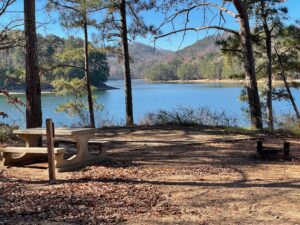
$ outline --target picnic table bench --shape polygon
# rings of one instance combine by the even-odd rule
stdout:
[[[95,136],[96,129],[90,128],[56,128],[54,133],[55,137],[68,137],[76,146],[76,154],[66,159],[64,158],[67,151],[66,148],[54,147],[55,161],[55,165],[58,171],[62,171],[67,169],[79,167],[101,160],[105,159],[105,151],[96,151],[90,152],[88,149],[89,140]],[[47,147],[39,147],[38,144],[41,137],[46,135],[46,128],[29,128],[31,129],[18,130],[14,130],[13,133],[16,134],[25,140],[26,146],[22,147],[16,147],[10,146],[5,148],[3,152],[3,158],[2,165],[5,166],[20,164],[26,164],[31,163],[35,160],[46,156],[47,152]]]

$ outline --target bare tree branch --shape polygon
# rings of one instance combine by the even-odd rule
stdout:
[[[225,12],[232,16],[232,17],[237,18],[238,16],[239,15],[235,13],[224,7],[217,4],[212,3],[208,2],[203,2],[205,3],[200,3],[192,6],[188,8],[183,9],[178,11],[172,15],[166,18],[162,24],[158,27],[160,28],[166,24],[176,19],[176,18],[184,13],[187,13],[195,9],[200,7],[204,7],[206,6],[215,8],[221,11],[221,12]]]
[[[6,11],[9,6],[13,4],[16,0],[2,0],[0,8],[0,16],[2,16]]]
[[[47,68],[46,70],[46,68],[42,68],[41,66],[40,70],[41,68],[41,74],[43,74],[49,72],[58,68],[61,68],[66,67],[79,69],[84,70],[84,67],[77,66],[73,65],[65,64],[61,64],[53,66],[51,68]]]
[[[155,40],[174,34],[189,31],[198,31],[210,29],[216,29],[231,33],[236,34],[234,35],[239,35],[239,32],[236,31],[228,28],[217,26],[202,26],[197,28],[189,27],[172,31],[158,36],[154,37],[154,41]]]

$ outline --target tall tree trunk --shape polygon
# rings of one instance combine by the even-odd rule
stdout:
[[[275,50],[280,67],[281,71],[280,74],[283,81],[288,94],[288,96],[293,107],[296,115],[297,119],[300,120],[300,114],[298,108],[294,99],[288,83],[287,80],[285,73],[285,69],[282,60],[281,56],[282,57],[278,52],[276,48],[275,49]]]
[[[243,47],[244,60],[244,64],[246,75],[246,86],[249,104],[251,117],[251,123],[253,128],[258,129],[262,129],[263,127],[261,110],[261,106],[259,96],[256,78],[255,66],[255,62],[253,53],[253,49],[250,30],[248,13],[246,3],[244,3],[240,0],[233,0],[233,3],[239,13],[239,18],[241,33],[241,40]]]
[[[295,112],[297,119],[300,120],[300,114],[297,106],[292,94],[288,83],[286,77],[284,70],[285,69],[282,69],[281,74],[282,80],[283,78],[284,84],[286,89],[290,100]]]
[[[130,65],[130,59],[128,45],[128,39],[127,35],[128,35],[127,27],[126,14],[126,5],[125,0],[120,0],[120,8],[121,28],[121,39],[122,43],[123,61],[124,78],[125,86],[125,95],[126,115],[126,125],[129,126],[133,126],[134,122],[133,115],[132,94],[131,80]]]
[[[93,100],[91,86],[89,70],[89,62],[88,37],[88,32],[87,19],[85,14],[84,23],[84,44],[85,62],[85,72],[86,84],[88,100],[89,111],[90,121],[90,127],[95,129],[94,107],[93,109]]]
[[[26,52],[25,60],[26,66],[26,124],[27,128],[42,127],[42,119],[41,96],[41,92],[40,81],[38,60],[37,49],[36,24],[35,15],[35,0],[24,0],[24,12],[25,28]]]
[[[272,130],[274,129],[273,113],[272,98],[272,45],[271,32],[268,25],[267,18],[265,10],[265,1],[261,0],[261,14],[264,32],[265,34],[265,40],[267,55],[267,95],[266,106],[267,104],[268,121],[269,129]]]

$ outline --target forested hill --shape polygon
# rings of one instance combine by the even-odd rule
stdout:
[[[202,78],[212,78],[214,79],[219,78],[227,72],[228,68],[224,68],[224,58],[220,51],[220,46],[216,45],[216,36],[209,36],[199,41],[178,51],[169,51],[142,44],[143,43],[133,42],[130,46],[130,54],[132,61],[131,65],[132,73],[132,77],[135,78],[157,80],[165,80],[166,77],[158,77],[157,79],[152,76],[153,69],[160,73],[168,72],[171,77],[171,73],[176,73],[174,70],[179,68],[168,68],[173,70],[173,72],[169,71],[165,71],[167,65],[179,66],[179,64],[189,67],[190,64],[197,65],[197,73],[201,73],[198,70],[200,70],[202,74]],[[110,79],[119,79],[123,77],[121,64],[119,64],[117,58],[113,56],[109,56],[108,59],[111,71],[110,75]],[[233,67],[233,70],[227,73],[235,74],[241,69],[236,67],[236,72]]]
[[[192,58],[196,59],[197,58],[204,57],[209,54],[216,54],[220,52],[220,46],[216,45],[216,37],[214,36],[209,36],[199,41],[178,51],[177,53],[185,58],[191,59]]]
[[[53,35],[44,36],[38,35],[38,59],[40,67],[41,83],[42,89],[52,89],[52,82],[58,79],[64,78],[65,79],[78,78],[82,79],[84,76],[84,61],[83,40],[75,37],[63,38]],[[25,84],[25,52],[24,43],[20,43],[19,46],[9,49],[0,51],[0,87],[12,90],[24,90]],[[102,49],[98,48],[92,44],[90,44],[89,58],[90,64],[90,77],[92,85],[98,88],[108,88],[103,84],[109,78],[109,67],[105,53]]]
[[[194,44],[176,52],[161,49],[135,42],[130,45],[131,65],[132,78],[144,78],[156,80],[157,78],[152,78],[148,76],[154,68],[159,74],[164,74],[165,71],[157,70],[156,66],[169,65],[168,68],[172,70],[168,75],[157,79],[162,80],[171,78],[176,79],[173,75],[179,67],[179,65],[183,66],[193,64],[199,68],[198,64],[205,63],[201,68],[208,74],[216,74],[216,68],[220,67],[218,62],[223,60],[219,48],[215,43],[215,37],[208,37]],[[83,40],[75,37],[63,38],[53,35],[44,36],[38,35],[38,46],[39,62],[41,69],[41,81],[43,89],[51,88],[51,83],[55,80],[61,78],[72,78],[76,77],[81,78],[84,76],[83,70],[79,68],[84,65],[83,56]],[[9,89],[24,89],[25,66],[24,57],[25,52],[22,42],[20,46],[7,50],[0,51],[0,86]],[[97,87],[101,87],[103,83],[108,79],[123,79],[122,64],[114,54],[91,45],[90,51],[91,75],[92,84]],[[193,70],[188,72],[193,75]],[[68,68],[67,64],[73,66]]]
[[[166,63],[172,60],[175,56],[175,52],[161,49],[157,48],[137,42],[133,42],[133,43],[129,45],[129,48],[131,60],[131,72],[133,78],[143,78],[144,72],[146,69],[150,68],[154,65],[164,62]],[[118,59],[115,55],[109,55],[108,60],[110,67],[110,79],[123,79],[123,72],[122,65]]]
[[[169,51],[135,42],[130,45],[131,66],[132,78],[156,80],[165,80],[184,79],[182,80],[209,78],[216,79],[231,76],[239,73],[240,64],[236,64],[236,71],[230,67],[228,70],[224,64],[224,58],[220,51],[220,47],[215,44],[216,38],[211,36],[198,41],[192,45],[178,51]],[[82,78],[84,75],[82,68],[84,63],[83,58],[83,40],[75,37],[61,38],[54,35],[42,36],[39,35],[38,44],[39,63],[41,68],[41,80],[43,89],[51,88],[51,84],[54,80],[62,78]],[[24,57],[25,52],[23,47],[19,46],[9,50],[0,51],[0,86],[9,89],[24,89],[25,66]],[[123,74],[122,63],[114,54],[91,45],[90,51],[91,79],[93,85],[100,88],[107,79],[123,79]]]

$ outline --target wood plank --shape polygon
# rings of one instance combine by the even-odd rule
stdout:
[[[54,142],[59,144],[61,143],[64,144],[76,144],[76,141],[71,139],[56,139],[55,137]],[[104,144],[109,143],[112,141],[108,141],[104,140],[106,141],[96,140],[90,140],[89,139],[88,144],[96,145],[97,144],[101,145]]]
[[[11,147],[6,147],[3,151],[3,152],[10,153],[24,153],[41,154],[47,154],[47,148],[45,147],[15,147],[9,146]],[[54,148],[54,153],[56,154],[61,153],[65,153],[68,151],[64,148]]]
[[[71,136],[77,134],[85,134],[94,133],[98,130],[97,129],[91,128],[56,128],[55,131],[55,135],[58,136]],[[29,128],[31,129],[18,130],[14,130],[13,132],[14,134],[29,135],[46,135],[46,129],[44,128]]]
[[[106,141],[94,140],[90,140],[89,139],[88,144],[104,144],[112,142],[110,141],[108,141],[104,140]]]

